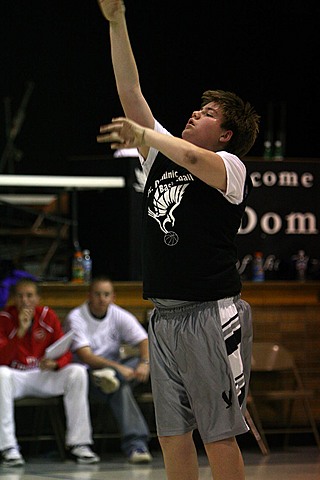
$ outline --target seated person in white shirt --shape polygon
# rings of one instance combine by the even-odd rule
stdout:
[[[147,424],[132,393],[132,385],[141,382],[147,382],[149,378],[149,362],[148,339],[146,330],[132,314],[114,303],[115,296],[112,281],[107,276],[100,276],[93,279],[89,287],[88,300],[68,314],[66,321],[68,326],[74,333],[74,339],[72,347],[74,354],[74,361],[87,365],[90,379],[90,395],[103,398],[111,409],[118,424],[121,435],[121,448],[131,463],[147,463],[153,460],[148,449],[149,431]],[[120,357],[120,348],[123,343],[137,347],[141,356],[132,358],[127,361],[122,361]]]

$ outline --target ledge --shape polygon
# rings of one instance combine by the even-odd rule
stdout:
[[[262,282],[243,282],[242,298],[253,306],[293,306],[320,305],[320,282],[270,281]],[[82,284],[53,282],[41,283],[41,301],[53,308],[61,306],[68,308],[72,308],[85,301],[87,294],[88,286]],[[136,281],[123,281],[119,282],[114,282],[114,286],[116,295],[116,302],[125,308],[130,307],[138,307],[148,309],[153,307],[152,302],[142,299],[142,282]]]

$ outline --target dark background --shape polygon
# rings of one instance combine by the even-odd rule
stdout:
[[[279,122],[280,105],[285,111],[285,157],[319,158],[319,33],[320,7],[318,2],[294,0],[227,0],[220,2],[212,0],[192,2],[174,1],[127,0],[126,5],[129,31],[140,73],[142,89],[152,108],[156,118],[174,134],[179,135],[193,110],[198,108],[203,90],[219,88],[234,91],[252,103],[261,116],[261,134],[249,155],[262,156],[263,144],[268,127],[268,104],[273,103],[275,107],[275,131]],[[16,114],[28,87],[32,84],[33,88],[25,110],[25,116],[14,144],[21,152],[21,158],[11,166],[16,174],[109,174],[114,165],[109,147],[95,143],[99,125],[122,113],[117,95],[110,61],[108,27],[95,0],[0,0],[0,53],[1,69],[0,92],[0,148],[2,152],[6,144],[6,115],[10,106],[12,119]],[[86,218],[85,226],[81,226],[80,240],[84,247],[91,247],[96,256],[101,249],[91,238],[97,235],[89,221],[96,222],[101,230],[121,231],[123,224],[130,221],[127,197],[110,202],[111,191],[107,198],[90,196],[81,203],[82,218]],[[113,276],[123,278],[129,275],[125,270],[118,272],[116,265],[112,270]],[[117,256],[116,240],[108,246]],[[115,222],[121,214],[121,226]],[[108,245],[107,237],[102,240]]]

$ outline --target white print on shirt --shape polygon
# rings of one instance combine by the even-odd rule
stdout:
[[[165,234],[164,239],[164,243],[169,246],[173,246],[177,244],[179,240],[177,233],[172,230],[168,230],[166,224],[170,224],[172,229],[175,223],[175,217],[173,214],[174,211],[180,204],[185,191],[188,186],[194,179],[190,173],[180,175],[176,170],[172,170],[163,174],[160,180],[156,180],[154,184],[154,188],[149,187],[148,194],[148,198],[154,191],[153,198],[153,211],[149,206],[148,211],[148,215],[157,221],[161,229]]]
[[[39,368],[39,365],[40,363],[38,358],[32,356],[28,356],[27,358],[26,356],[26,364],[24,364],[16,360],[12,361],[10,367],[15,369],[22,370],[30,370],[35,368]]]
[[[44,329],[42,328],[37,328],[33,333],[34,338],[38,341],[40,341],[45,340],[45,339],[47,335]]]

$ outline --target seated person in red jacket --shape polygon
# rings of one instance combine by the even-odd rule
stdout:
[[[55,312],[46,306],[39,306],[39,296],[37,283],[29,279],[22,279],[14,285],[13,298],[13,304],[0,311],[0,450],[2,454],[2,463],[6,466],[24,465],[24,460],[20,452],[15,433],[14,406],[14,400],[26,396],[44,397],[63,395],[66,418],[66,445],[70,450],[70,454],[80,463],[95,463],[99,461],[99,457],[93,452],[89,446],[92,442],[92,433],[88,400],[88,389],[86,369],[80,365],[71,363],[72,356],[70,350],[55,360],[44,358],[45,349],[64,334],[60,321]]]

